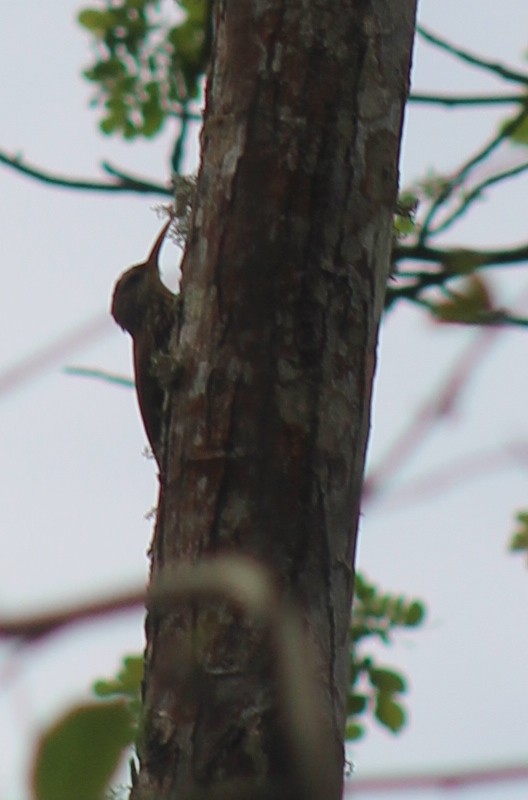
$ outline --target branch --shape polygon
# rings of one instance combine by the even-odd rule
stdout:
[[[528,162],[519,165],[491,176],[483,180],[463,196],[462,200],[458,207],[450,214],[445,218],[443,222],[434,229],[434,236],[443,232],[462,216],[469,208],[472,203],[479,198],[482,192],[493,185],[502,181],[519,175],[528,170]]]
[[[459,168],[452,179],[447,182],[445,187],[431,205],[422,224],[418,242],[424,243],[430,235],[434,235],[437,231],[431,229],[433,221],[440,208],[451,196],[454,191],[460,187],[465,179],[474,167],[481,163],[506,139],[511,136],[524,121],[528,115],[528,108],[524,107],[522,111],[502,128],[497,135]]]
[[[113,613],[129,610],[138,606],[143,606],[145,602],[145,588],[139,588],[130,592],[104,599],[69,607],[65,610],[54,611],[10,619],[5,617],[0,619],[0,638],[20,639],[27,642],[33,641],[56,632],[64,627],[87,620],[92,620]]]
[[[528,74],[521,73],[508,68],[497,62],[493,62],[481,57],[476,56],[469,52],[453,45],[427,30],[422,26],[417,26],[417,32],[423,39],[454,56],[472,65],[491,72],[503,79],[528,86]]]
[[[434,271],[420,270],[394,270],[394,278],[411,282],[404,285],[388,285],[385,304],[386,311],[398,300],[405,299],[422,302],[418,297],[422,291],[437,286],[441,286],[452,280],[476,270],[492,266],[509,265],[528,262],[528,243],[516,248],[500,250],[475,250],[459,248],[435,248],[422,244],[414,245],[398,245],[393,252],[393,263],[396,264],[400,261],[419,261],[438,265],[440,268]],[[503,324],[508,321],[512,324],[526,324],[518,318],[507,319],[503,317],[500,322],[494,321],[494,324]]]
[[[68,375],[91,378],[101,380],[107,383],[111,383],[130,388],[134,388],[134,381],[129,378],[104,371],[99,369],[70,366],[63,368],[63,372]]]
[[[526,95],[499,95],[477,96],[461,96],[439,95],[433,95],[414,93],[409,96],[409,101],[414,103],[442,105],[450,107],[455,106],[499,105],[516,103],[523,104],[526,102]]]
[[[11,156],[0,150],[0,162],[20,173],[47,184],[67,188],[83,190],[114,193],[125,192],[171,196],[172,192],[169,187],[130,176],[116,170],[111,173],[119,177],[118,181],[112,183],[94,180],[82,179],[74,179],[52,174],[38,167],[31,166],[23,161],[19,155]],[[103,167],[108,173],[113,169],[103,163]]]
[[[454,264],[466,255],[472,257],[476,266],[481,267],[496,265],[518,263],[528,261],[528,243],[515,248],[496,250],[477,250],[458,248],[435,248],[419,243],[415,245],[398,245],[393,252],[393,257],[395,261],[403,260],[418,261],[441,264]],[[424,280],[430,286],[452,277],[460,277],[454,269],[439,273],[420,272],[410,273],[397,273],[403,277],[410,277]]]
[[[503,327],[507,326],[522,327],[528,327],[528,318],[516,316],[502,309],[494,309],[479,311],[473,311],[467,319],[462,318],[444,319],[438,313],[436,304],[425,299],[414,296],[409,298],[413,302],[431,312],[441,324],[460,325],[484,328],[485,327]]]
[[[417,774],[400,774],[352,779],[349,784],[357,794],[373,793],[378,794],[382,793],[391,794],[402,791],[431,790],[441,791],[460,790],[469,786],[482,785],[486,786],[492,783],[502,783],[508,781],[526,781],[528,777],[528,766],[524,763],[478,769],[464,769],[452,772],[436,772]]]

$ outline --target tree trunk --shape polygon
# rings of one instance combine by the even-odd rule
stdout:
[[[416,0],[222,0],[217,3],[214,44],[202,138],[202,158],[192,225],[183,265],[181,322],[172,339],[172,355],[183,377],[171,395],[167,418],[158,518],[152,550],[152,585],[180,563],[197,564],[207,555],[247,555],[267,571],[275,591],[276,607],[258,621],[243,600],[233,603],[227,579],[225,598],[205,579],[201,598],[191,589],[182,603],[152,604],[147,624],[144,727],[139,752],[141,768],[131,796],[135,800],[186,800],[190,798],[338,798],[342,789],[343,744],[348,678],[348,628],[353,589],[354,552],[367,437],[378,328],[389,267],[403,108],[407,92]],[[308,670],[319,715],[308,732],[326,744],[317,760],[327,788],[301,778],[294,718],[299,708],[287,711],[283,681],[292,660],[284,651],[296,640],[297,670]],[[304,639],[275,635],[292,612],[303,618]],[[299,672],[299,687],[311,686]]]

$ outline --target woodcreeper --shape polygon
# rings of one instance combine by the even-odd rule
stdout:
[[[111,314],[119,326],[131,335],[133,342],[133,356],[136,389],[140,411],[147,436],[158,465],[160,465],[164,388],[160,381],[159,371],[160,359],[166,358],[171,330],[176,320],[178,299],[161,281],[158,259],[160,250],[172,220],[168,220],[160,232],[145,262],[133,266],[121,275],[114,288],[111,309]]]

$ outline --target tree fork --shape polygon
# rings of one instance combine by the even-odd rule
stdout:
[[[400,137],[414,27],[415,0],[265,0],[232,3],[221,0],[216,4],[215,31],[202,137],[202,157],[191,229],[182,268],[182,318],[172,337],[171,353],[182,370],[182,380],[170,399],[160,474],[160,503],[152,550],[151,579],[153,587],[181,563],[198,564],[202,558],[230,554],[252,558],[273,582],[277,605],[302,616],[306,642],[299,645],[302,666],[314,681],[321,736],[330,746],[320,767],[326,778],[325,800],[341,795],[348,673],[348,627],[353,588],[353,566],[379,321],[389,268]],[[186,800],[193,797],[322,799],[321,786],[309,787],[299,778],[277,660],[266,624],[255,622],[243,603],[232,605],[227,585],[225,602],[215,592],[170,605],[151,604],[148,616],[143,729],[138,750],[141,764],[131,800]]]

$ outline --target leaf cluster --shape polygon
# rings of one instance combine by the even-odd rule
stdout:
[[[362,655],[360,645],[365,639],[377,640],[386,646],[391,645],[395,630],[414,628],[422,624],[425,617],[425,607],[421,601],[390,593],[381,592],[375,585],[368,582],[362,574],[356,574],[355,595],[350,632],[350,681],[348,697],[348,713],[346,736],[347,740],[356,740],[362,737],[366,731],[362,720],[371,713],[375,720],[393,733],[397,733],[406,724],[406,713],[400,697],[408,691],[407,682],[403,675],[395,670],[378,664],[372,655]]]
[[[82,74],[98,88],[92,104],[102,109],[103,115],[99,124],[104,134],[120,134],[126,139],[155,137],[169,117],[181,117],[186,114],[190,103],[200,99],[202,83],[209,56],[210,5],[207,0],[178,0],[177,4],[154,0],[104,0],[102,6],[84,8],[78,15],[78,22],[91,34],[94,44],[95,60]],[[177,19],[170,21],[169,12],[173,15],[176,4]]]
[[[510,542],[510,551],[518,553],[525,553],[528,557],[528,511],[521,511],[516,515],[517,527]]]

